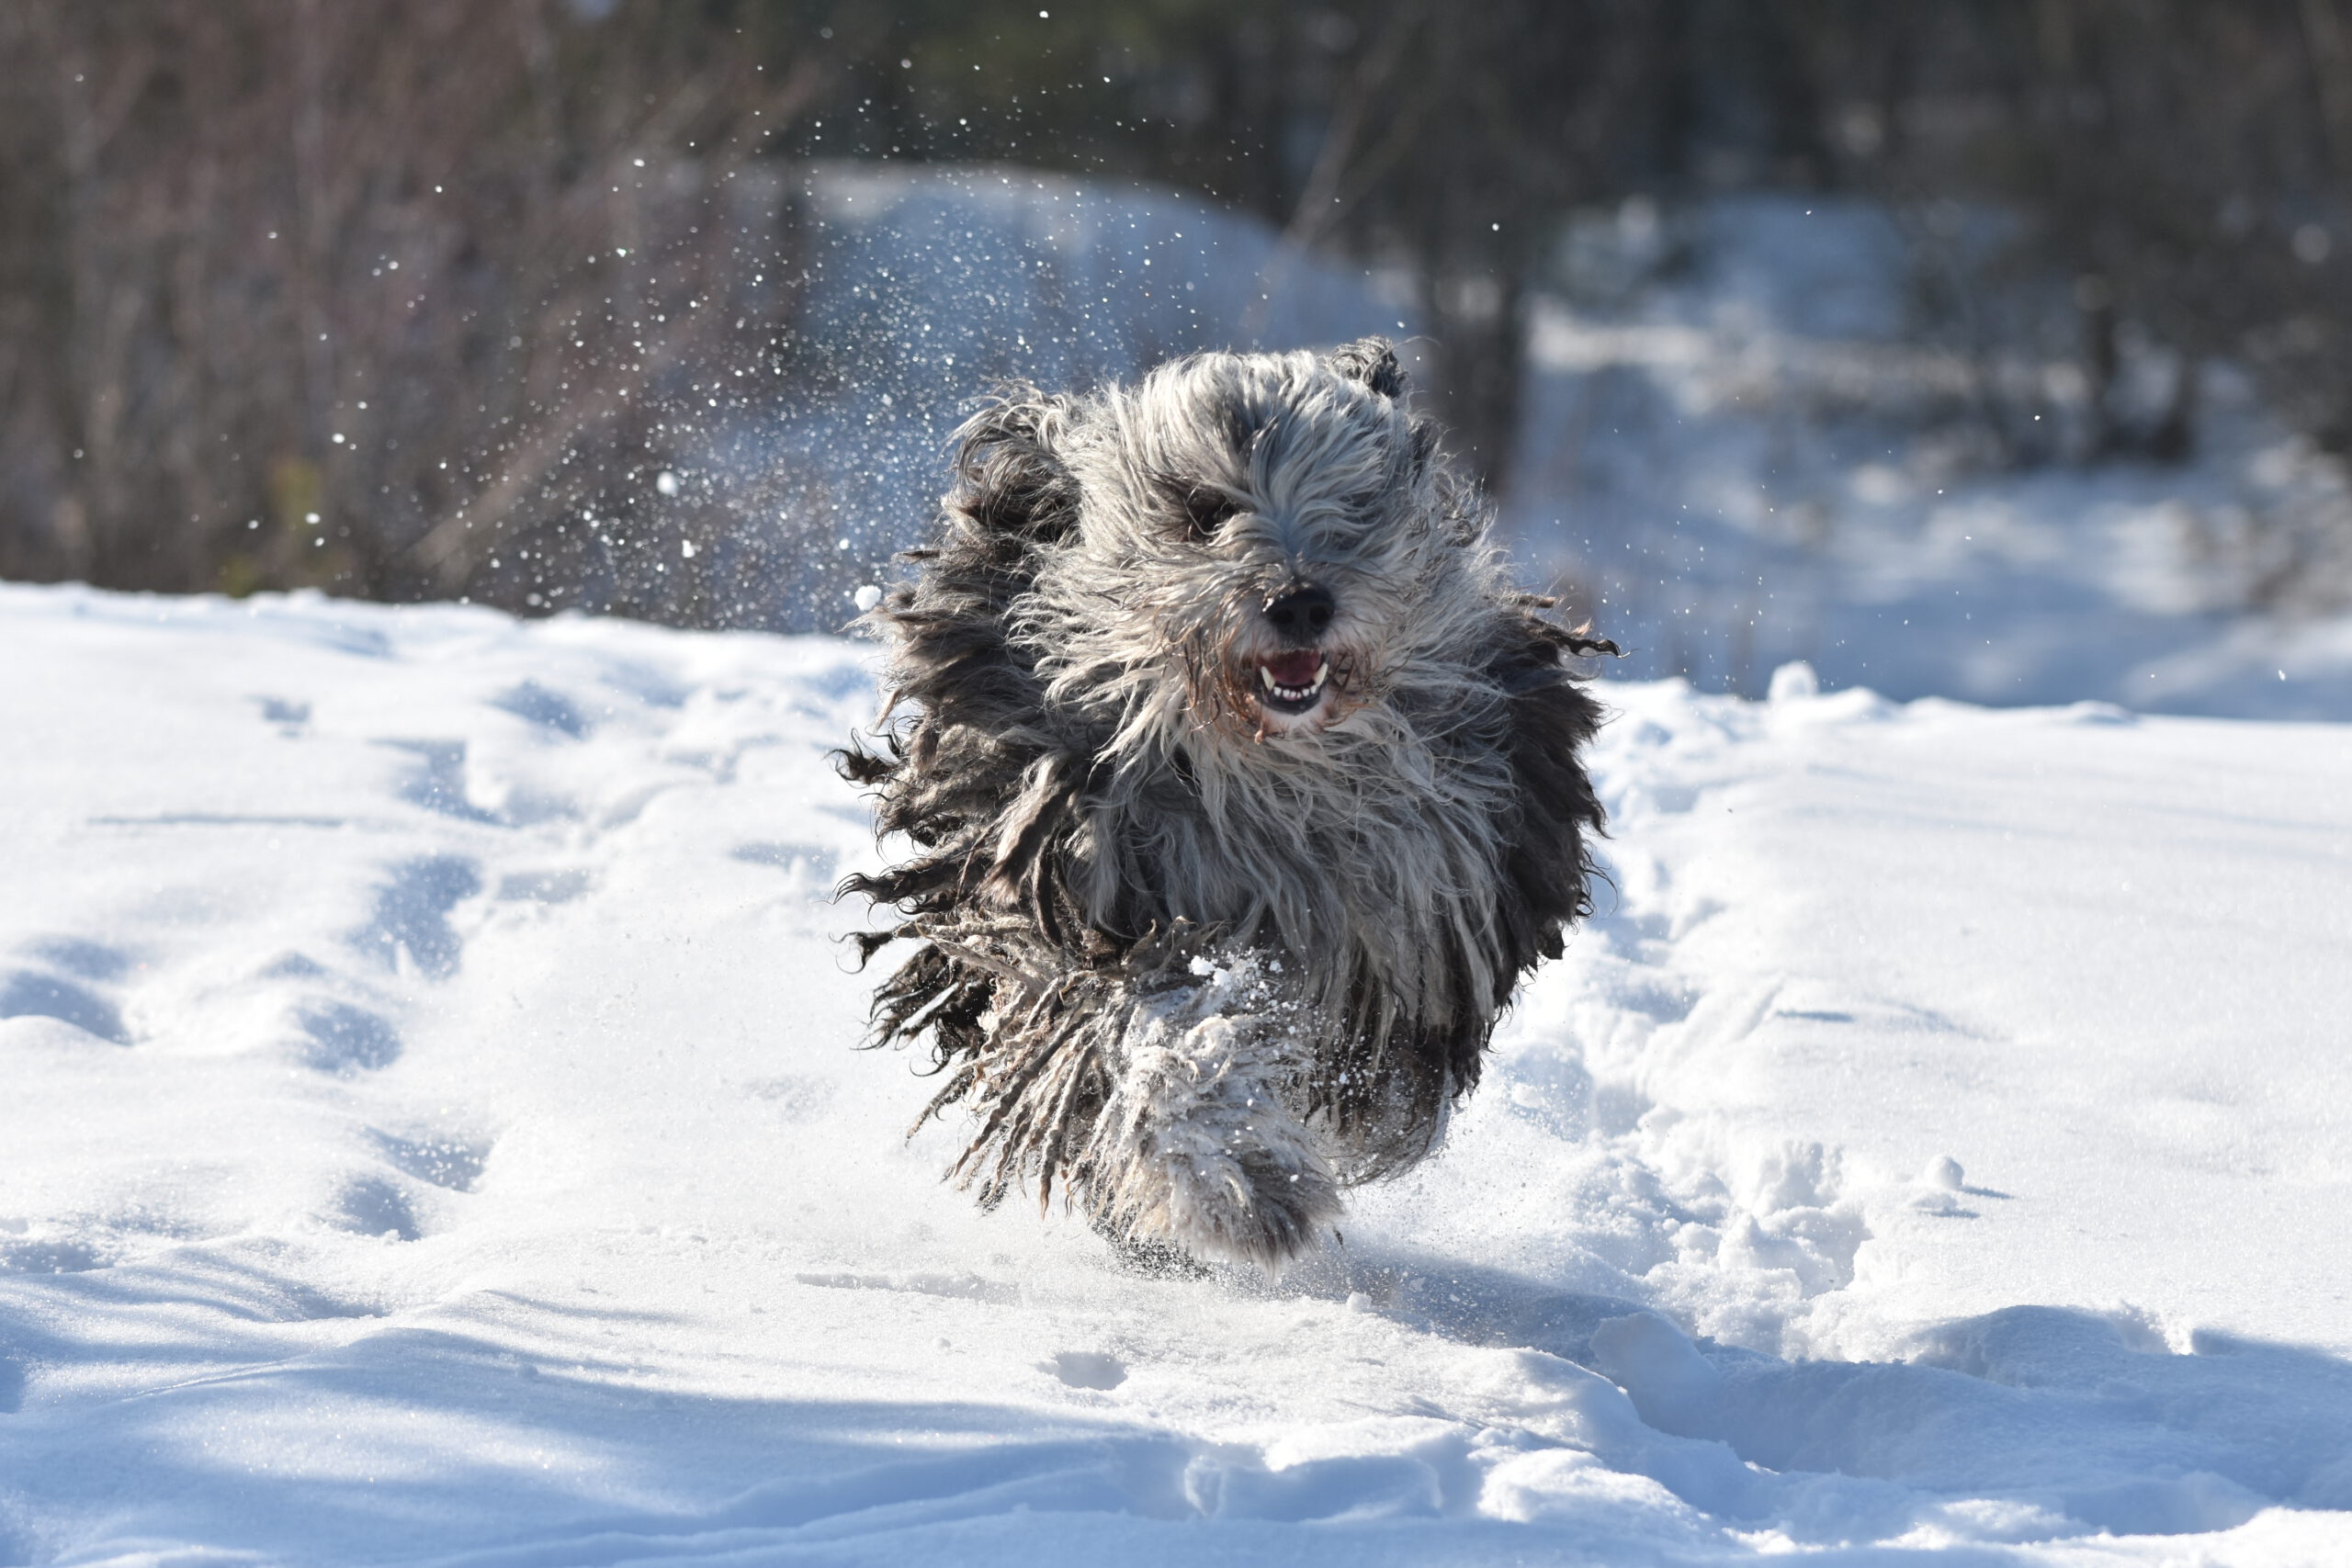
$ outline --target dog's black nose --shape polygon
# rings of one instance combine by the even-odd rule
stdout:
[[[1331,593],[1319,586],[1305,586],[1271,599],[1261,610],[1268,622],[1285,640],[1307,644],[1320,638],[1334,616],[1336,605]]]

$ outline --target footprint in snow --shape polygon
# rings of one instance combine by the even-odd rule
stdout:
[[[379,958],[389,968],[397,968],[399,954],[405,951],[417,970],[432,979],[447,978],[457,971],[463,943],[447,918],[457,904],[481,891],[481,876],[473,860],[455,855],[432,855],[409,860],[394,866],[387,882],[378,889],[370,921],[351,936],[353,945]]]
[[[360,1235],[389,1237],[403,1242],[417,1241],[423,1234],[409,1199],[393,1182],[379,1177],[362,1177],[346,1183],[337,1194],[331,1219],[341,1228]]]
[[[311,720],[311,709],[310,703],[266,695],[258,695],[250,699],[255,703],[265,722],[280,726],[283,732],[289,735],[299,732]]]
[[[408,1139],[377,1129],[369,1129],[369,1135],[384,1162],[415,1179],[453,1191],[470,1192],[481,1176],[492,1149],[492,1145],[454,1139]]]
[[[594,724],[571,697],[527,679],[516,686],[491,699],[490,705],[515,716],[540,728],[575,740],[586,737]]]
[[[63,935],[37,939],[25,944],[22,951],[43,967],[0,974],[0,1018],[45,1017],[64,1022],[116,1045],[131,1043],[117,1006],[92,987],[119,979],[129,971],[130,959],[123,951],[85,938]]]
[[[0,1235],[0,1275],[87,1273],[107,1267],[107,1259],[93,1247],[81,1242],[61,1238],[19,1238]]]
[[[39,959],[86,980],[102,983],[121,979],[130,968],[130,956],[121,950],[83,938],[66,936],[36,940],[26,946],[25,951]]]
[[[115,1005],[86,987],[52,975],[22,969],[0,978],[0,1018],[44,1017],[62,1021],[96,1038],[120,1046],[130,1043],[119,1013]]]
[[[342,1001],[320,1000],[302,1004],[297,1010],[296,1019],[306,1038],[302,1055],[304,1064],[319,1070],[344,1074],[381,1069],[399,1058],[403,1045],[397,1030],[380,1016]]]
[[[418,767],[394,791],[398,798],[436,814],[471,822],[495,823],[498,818],[471,803],[467,787],[468,743],[462,740],[447,740],[395,739],[377,740],[379,746],[410,754],[417,760]]]
[[[1079,1389],[1110,1391],[1124,1383],[1128,1374],[1123,1362],[1114,1354],[1091,1351],[1063,1351],[1056,1354],[1050,1362],[1041,1364],[1041,1370],[1049,1371],[1067,1386]]]

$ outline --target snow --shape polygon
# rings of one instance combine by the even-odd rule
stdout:
[[[1190,1283],[1125,1275],[1080,1221],[975,1209],[939,1179],[955,1129],[900,1135],[926,1092],[905,1057],[855,1052],[866,987],[834,938],[861,919],[828,891],[874,854],[865,812],[824,756],[872,706],[868,649],[835,641],[288,598],[175,600],[0,585],[0,1563],[1726,1562],[1793,1552],[1838,1562],[2324,1564],[2352,1555],[2352,1159],[2346,1156],[2352,729],[2137,716],[2099,705],[1998,710],[1884,699],[1782,670],[1768,703],[1619,682],[1595,762],[1615,820],[1602,912],[1527,989],[1443,1155],[1401,1183],[1357,1194],[1344,1251],[1274,1283],[1240,1270]]]
[[[1667,216],[1644,200],[1571,231],[1565,291],[1536,302],[1524,412],[1504,513],[1526,560],[1555,575],[1632,653],[1627,674],[1689,674],[1703,687],[1760,696],[1770,671],[1803,659],[1830,685],[2007,705],[2104,700],[2145,712],[2352,720],[2352,560],[2344,548],[2345,479],[2262,408],[2245,378],[2225,363],[2207,367],[2194,461],[2084,463],[2086,382],[2073,357],[2077,327],[2062,292],[2036,358],[2030,323],[1939,323],[1917,303],[1954,276],[1941,253],[1996,249],[1991,216],[1958,214],[1960,237],[1938,243],[1902,232],[1895,209],[1881,202],[1755,194],[1710,198]],[[2144,344],[2127,354],[2120,400],[2145,418],[2169,384],[2170,362]],[[1986,402],[2005,408],[2017,461],[1987,453]],[[2022,287],[1967,303],[1966,319],[2033,296]],[[2003,348],[1971,350],[1972,331]]]

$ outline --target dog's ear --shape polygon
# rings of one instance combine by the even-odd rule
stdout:
[[[953,436],[955,484],[944,501],[944,508],[990,532],[1009,534],[1048,544],[1061,538],[1076,522],[1077,490],[1056,450],[1068,424],[1070,405],[1067,398],[1046,395],[1028,384],[1003,387],[993,402],[966,422]]]
[[[1327,361],[1340,375],[1360,382],[1380,395],[1393,399],[1402,396],[1407,389],[1407,376],[1398,362],[1393,345],[1382,337],[1367,337],[1333,349]]]

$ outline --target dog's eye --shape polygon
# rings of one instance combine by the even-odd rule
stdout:
[[[1188,493],[1184,502],[1184,513],[1189,526],[1196,536],[1204,538],[1211,536],[1239,510],[1238,505],[1228,496],[1219,491],[1195,489]]]

